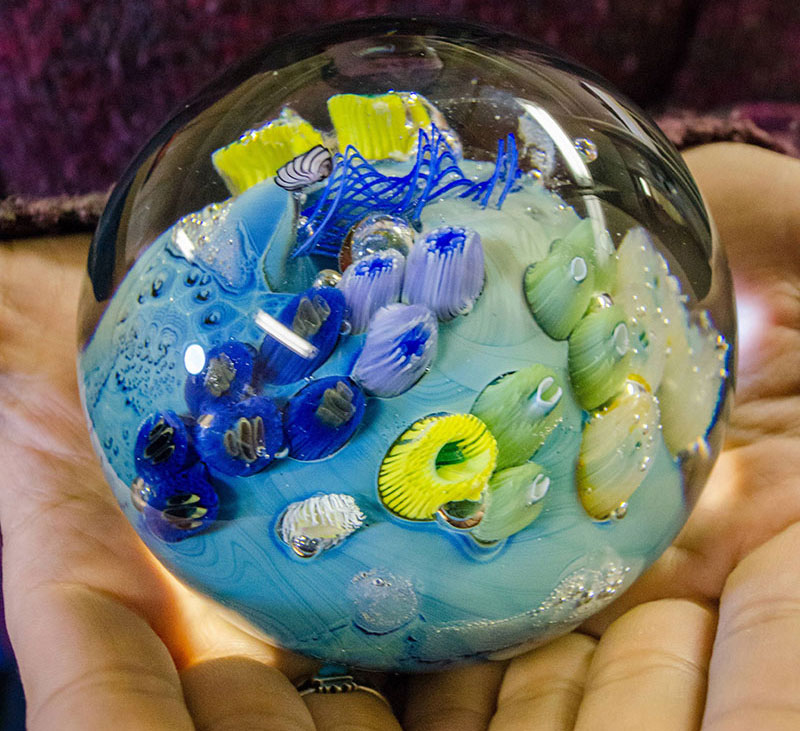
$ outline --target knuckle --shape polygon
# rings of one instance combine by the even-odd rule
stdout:
[[[668,676],[683,676],[691,678],[705,677],[706,671],[704,666],[692,659],[663,648],[646,648],[632,649],[618,653],[612,658],[595,668],[592,674],[591,685],[593,692],[604,691],[616,685],[622,684],[639,683],[646,680],[648,676],[656,675],[662,678]]]
[[[800,597],[773,595],[766,595],[749,598],[727,606],[722,613],[719,634],[729,640],[736,638],[740,634],[769,629],[771,625],[788,621],[796,622],[800,616]]]

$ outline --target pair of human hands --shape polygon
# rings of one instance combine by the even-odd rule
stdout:
[[[85,268],[87,236],[17,242],[0,247],[0,523],[3,539],[3,576],[7,621],[25,687],[30,731],[117,729],[235,731],[323,731],[408,729],[414,731],[621,729],[680,731],[694,729],[765,731],[800,728],[800,162],[746,145],[722,144],[695,149],[686,155],[715,219],[733,271],[741,320],[738,386],[726,447],[694,512],[676,542],[621,599],[578,631],[505,663],[488,663],[408,678],[376,678],[395,700],[395,712],[370,693],[299,696],[292,682],[315,669],[309,661],[275,648],[231,623],[215,607],[178,584],[154,560],[117,507],[90,446],[76,388],[74,327],[79,287]]]

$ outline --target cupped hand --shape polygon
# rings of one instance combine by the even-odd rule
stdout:
[[[506,663],[490,663],[409,679],[399,716],[409,731],[572,729],[694,729],[783,729],[800,729],[800,454],[800,163],[756,148],[723,144],[698,149],[686,155],[714,216],[730,260],[743,317],[736,402],[726,448],[685,529],[664,556],[618,602],[576,632]],[[398,729],[399,724],[383,701],[367,693],[299,696],[292,681],[313,671],[313,665],[229,623],[213,606],[182,587],[159,567],[116,506],[89,444],[74,377],[74,321],[87,244],[85,236],[0,246],[0,523],[3,537],[3,578],[8,624],[26,692],[30,730],[115,729],[289,730]]]
[[[416,681],[428,694],[413,695],[405,714],[409,731],[488,728],[492,731],[588,730],[705,731],[787,731],[800,728],[800,162],[767,151],[739,144],[715,144],[693,150],[685,156],[712,213],[732,268],[740,318],[737,390],[726,445],[692,515],[673,545],[625,595],[574,633],[511,661],[501,674],[496,667],[480,666],[437,676],[434,686],[424,679]],[[469,689],[481,685],[497,688],[492,705],[478,705]]]
[[[27,727],[32,731],[76,730],[201,731],[329,731],[357,727],[367,731],[399,728],[390,711],[380,699],[365,693],[301,698],[292,682],[316,669],[310,661],[277,649],[227,621],[216,606],[194,595],[169,576],[146,549],[117,506],[92,451],[78,395],[75,372],[75,325],[79,290],[85,270],[88,236],[5,243],[0,248],[0,516],[6,620],[19,665],[27,702]]]

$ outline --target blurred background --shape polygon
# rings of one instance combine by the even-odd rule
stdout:
[[[512,0],[493,2],[474,0],[294,0],[287,2],[256,0],[2,0],[0,10],[0,195],[42,196],[87,193],[108,188],[120,174],[128,160],[179,103],[217,75],[223,68],[279,35],[311,28],[339,19],[380,14],[434,14],[483,22],[543,41],[605,76],[643,107],[657,113],[688,109],[696,112],[725,111],[751,120],[771,133],[777,123],[757,102],[784,102],[784,114],[797,116],[796,102],[800,99],[800,4],[795,0]],[[796,123],[786,142],[797,144],[800,136]]]
[[[175,108],[229,65],[276,37],[342,19],[379,15],[436,15],[487,23],[547,44],[600,73],[655,116],[672,140],[683,146],[719,139],[738,139],[800,156],[800,3],[794,0],[506,0],[499,2],[472,0],[139,0],[1,0],[0,15],[0,238],[49,230],[90,229],[110,188],[138,149]],[[0,730],[22,729],[22,696],[15,677],[13,658],[6,639],[0,641]]]

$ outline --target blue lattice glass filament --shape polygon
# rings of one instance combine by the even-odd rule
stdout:
[[[504,201],[520,174],[518,167],[518,152],[514,135],[509,133],[506,141],[499,139],[498,144],[495,168],[491,177],[485,181],[475,184],[460,194],[460,197],[467,197],[473,200],[479,200],[483,208],[487,207],[498,182],[503,181],[503,187],[498,196],[496,206],[500,209]]]
[[[506,142],[499,140],[494,171],[488,180],[476,183],[464,174],[447,139],[436,126],[432,125],[430,133],[420,128],[415,162],[412,170],[404,176],[389,176],[380,172],[352,146],[347,147],[344,153],[335,155],[333,172],[315,205],[301,213],[303,222],[297,233],[298,245],[292,256],[315,254],[334,257],[351,226],[369,213],[386,213],[402,216],[417,222],[424,206],[447,193],[458,191],[459,196],[479,201],[482,206],[487,206],[498,183],[504,183],[496,204],[499,208],[519,175],[517,150],[513,135],[509,135]]]

